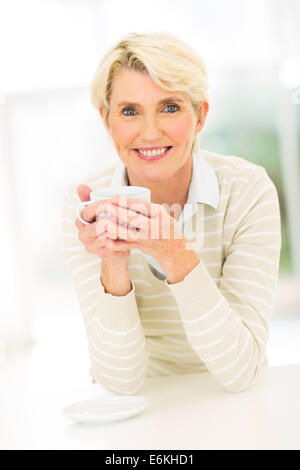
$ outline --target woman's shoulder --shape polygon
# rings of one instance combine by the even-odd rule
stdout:
[[[218,153],[205,150],[201,150],[202,155],[215,172],[219,180],[230,177],[234,175],[250,177],[253,175],[266,171],[264,167],[260,165],[254,163],[244,158],[233,155],[226,155]]]
[[[267,211],[269,207],[267,201],[278,203],[278,195],[277,188],[264,167],[239,157],[231,155],[230,156],[206,151],[202,151],[202,155],[214,171],[218,180],[220,195],[222,202],[220,207],[225,208],[230,214],[234,214],[235,209],[238,208],[242,212],[248,207],[253,206],[257,201],[261,202],[263,200]]]
[[[217,178],[220,189],[225,192],[227,187],[228,192],[232,192],[234,190],[240,190],[247,187],[250,182],[253,183],[257,180],[264,180],[265,184],[267,182],[272,183],[272,182],[265,168],[260,165],[234,155],[226,155],[204,150],[201,150],[201,154],[214,171]]]

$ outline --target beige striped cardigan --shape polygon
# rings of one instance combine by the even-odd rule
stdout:
[[[234,156],[226,156],[202,150],[202,154],[217,176],[220,192],[220,203],[217,210],[204,203],[204,241],[196,251],[200,262],[181,282],[171,284],[155,276],[143,254],[137,250],[132,250],[129,259],[129,270],[132,289],[126,296],[116,296],[106,293],[100,279],[101,269],[101,259],[85,250],[84,245],[78,240],[78,230],[75,225],[77,206],[80,202],[77,192],[77,184],[70,187],[65,196],[62,214],[63,248],[70,267],[85,327],[91,364],[90,373],[93,380],[108,390],[117,394],[137,394],[141,392],[146,377],[190,373],[208,370],[224,390],[230,392],[243,391],[255,382],[267,360],[266,352],[275,291],[277,285],[281,244],[280,208],[277,191],[274,184],[263,167]],[[85,183],[94,190],[109,186],[116,164],[89,175],[78,183]]]

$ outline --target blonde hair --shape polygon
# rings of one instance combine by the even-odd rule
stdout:
[[[199,115],[199,110],[202,102],[208,101],[208,85],[206,68],[203,62],[194,49],[171,33],[129,33],[116,44],[109,49],[102,59],[98,66],[91,84],[91,99],[93,106],[97,109],[104,106],[104,120],[108,118],[113,79],[116,73],[124,67],[149,74],[155,84],[161,88],[170,91],[181,91],[188,96],[197,115]],[[198,135],[193,137],[192,152],[199,147]]]

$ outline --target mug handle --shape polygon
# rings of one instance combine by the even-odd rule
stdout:
[[[92,204],[96,202],[97,201],[93,201],[89,200],[91,201],[84,201],[79,204],[77,208],[77,217],[80,221],[86,225],[88,225],[92,222],[88,222],[83,219],[82,220],[81,214],[82,210],[87,206]],[[101,212],[103,213],[97,215],[96,220],[100,215],[103,217],[110,217],[111,215],[109,212],[105,211]]]
[[[91,223],[86,221],[81,217],[81,213],[84,208],[89,205],[90,205],[96,201],[84,201],[80,203],[77,208],[77,217],[80,221],[81,222],[85,224],[85,225],[89,225]]]

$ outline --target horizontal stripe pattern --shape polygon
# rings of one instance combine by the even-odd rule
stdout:
[[[137,250],[132,250],[129,260],[129,271],[132,290],[125,296],[116,296],[106,293],[100,279],[101,269],[101,259],[85,250],[84,246],[79,240],[75,223],[77,206],[79,202],[75,184],[68,191],[62,205],[62,229],[64,254],[69,264],[87,335],[91,377],[112,392],[119,394],[135,394],[141,391],[146,377],[189,373],[208,370],[224,390],[231,392],[239,392],[254,384],[266,359],[266,352],[275,291],[277,284],[281,243],[280,208],[276,188],[263,167],[234,156],[229,157],[202,150],[203,156],[214,169],[219,182],[220,202],[217,210],[208,205],[204,205],[204,243],[197,251],[200,263],[179,283],[169,284],[167,280],[158,279],[153,273],[145,257]],[[109,186],[116,165],[92,173],[81,182],[89,185],[93,189],[99,189]]]

